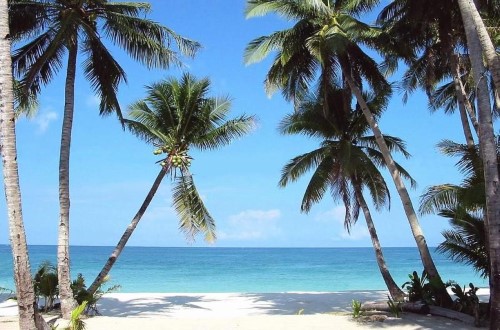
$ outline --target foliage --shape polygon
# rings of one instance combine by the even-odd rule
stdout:
[[[399,318],[402,311],[401,304],[401,302],[395,302],[394,299],[393,301],[389,295],[388,294],[388,299],[387,303],[391,313],[394,317]]]
[[[151,10],[150,4],[137,2],[87,1],[37,1],[9,0],[9,19],[11,36],[14,45],[20,45],[14,50],[12,61],[15,76],[20,78],[16,84],[16,104],[22,106],[36,98],[43,86],[51,82],[63,66],[63,60],[66,53],[79,46],[83,61],[82,65],[85,76],[100,99],[100,114],[108,114],[115,112],[122,119],[117,93],[119,84],[126,81],[125,72],[102,41],[106,40],[127,52],[130,57],[150,68],[167,68],[172,64],[181,66],[180,54],[192,57],[200,47],[198,43],[180,36],[172,30],[145,17]],[[171,48],[175,43],[178,52]]]
[[[40,297],[44,297],[44,311],[46,312],[54,308],[54,302],[58,295],[58,282],[57,271],[56,267],[48,261],[44,261],[39,267],[35,275],[33,280],[36,299],[37,304],[39,304]]]
[[[430,305],[440,305],[440,302],[437,298],[441,279],[430,279],[426,271],[422,271],[420,278],[416,271],[409,275],[409,281],[405,282],[402,286],[402,288],[408,290],[409,302],[423,302]]]
[[[479,303],[479,299],[476,293],[479,288],[475,287],[472,283],[469,283],[469,287],[466,292],[466,288],[464,285],[463,290],[460,285],[455,283],[451,287],[452,292],[454,293],[457,298],[455,302],[456,304],[456,309],[461,312],[473,315],[474,310],[478,307]]]
[[[192,158],[189,154],[190,148],[195,148],[201,150],[214,150],[228,144],[251,131],[254,126],[254,117],[244,115],[228,120],[227,117],[232,103],[228,97],[212,97],[208,95],[210,88],[210,82],[208,78],[198,79],[187,73],[178,79],[171,78],[147,86],[147,97],[132,104],[129,108],[129,119],[125,120],[126,126],[131,132],[152,145],[156,148],[153,153],[162,157],[158,162],[163,170],[171,174],[175,179],[175,185],[173,189],[173,204],[180,218],[180,228],[186,235],[188,239],[194,239],[195,235],[199,233],[205,234],[205,240],[211,242],[215,240],[215,221],[209,213],[195,187],[189,168]]]
[[[443,217],[448,219],[452,228],[441,233],[446,240],[438,246],[438,251],[446,253],[452,260],[470,265],[484,278],[488,277],[490,265],[484,226],[484,211],[486,203],[483,168],[478,145],[473,148],[466,145],[456,143],[445,139],[437,145],[444,155],[460,157],[455,165],[465,177],[460,184],[442,184],[430,187],[421,197],[420,213],[436,213]],[[500,160],[500,144],[498,139],[497,146],[498,159]]]
[[[361,307],[362,305],[360,301],[356,300],[352,300],[351,306],[353,311],[353,317],[356,318],[360,317],[362,314]]]
[[[451,228],[442,232],[445,241],[438,245],[437,251],[447,254],[449,258],[454,261],[463,263],[472,266],[476,272],[478,272],[481,277],[486,278],[489,276],[490,262],[489,264],[489,253],[486,243],[486,237],[484,225],[484,220],[480,217],[466,211],[461,208],[453,210],[440,210],[439,215],[445,218],[448,218]]]
[[[104,281],[100,284],[98,288],[94,294],[89,294],[86,287],[85,280],[82,274],[79,273],[76,280],[72,281],[71,288],[75,299],[79,305],[85,304],[84,314],[91,314],[100,315],[97,309],[97,302],[104,294],[114,292],[120,289],[120,285],[114,285],[110,287],[103,291],[102,287],[108,280],[109,282],[109,277],[106,277]]]
[[[83,313],[87,308],[87,301],[84,301],[71,312],[70,325],[68,329],[69,330],[84,330],[86,327],[85,323],[82,321],[81,317]]]

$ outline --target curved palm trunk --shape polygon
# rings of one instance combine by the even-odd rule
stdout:
[[[61,306],[62,317],[65,319],[70,319],[72,310],[77,306],[70,285],[71,285],[69,247],[69,219],[70,205],[69,182],[69,168],[70,150],[74,108],[74,88],[76,72],[77,46],[75,37],[74,44],[69,46],[69,51],[67,73],[65,87],[65,102],[60,151],[59,174],[59,192],[60,214],[58,237],[57,262],[59,291]]]
[[[473,112],[469,103],[466,97],[460,77],[460,71],[459,64],[457,58],[457,54],[453,53],[450,58],[450,63],[453,80],[454,82],[455,92],[457,99],[460,117],[463,129],[466,142],[469,148],[474,148],[475,145],[468,119],[466,107],[468,106],[470,108],[469,112]],[[478,131],[477,126],[473,126],[476,128],[476,133],[479,134]]]
[[[21,196],[17,160],[13,90],[12,81],[11,44],[9,34],[8,13],[7,0],[0,0],[0,12],[4,13],[0,21],[0,149],[2,160],[5,196],[9,222],[9,234],[13,260],[13,266],[19,317],[19,329],[50,329],[38,313],[33,286],[27,245],[22,213]]]
[[[405,294],[399,287],[394,280],[389,271],[387,266],[373,221],[371,215],[370,211],[362,194],[360,187],[355,187],[355,192],[356,198],[362,209],[366,222],[375,252],[377,263],[382,276],[391,296],[394,301],[403,301]]]
[[[117,245],[110,256],[101,271],[86,292],[93,295],[101,285],[108,274],[121,253],[132,234],[142,217],[149,205],[159,187],[161,182],[168,171],[168,167],[166,166],[161,169],[150,190],[142,204],[140,208],[126,229],[119,241]]]
[[[424,269],[432,279],[436,279],[441,283],[439,291],[439,300],[443,306],[451,306],[452,300],[445,287],[441,279],[433,260],[428,247],[422,230],[407,190],[402,180],[399,172],[392,157],[377,123],[366,103],[360,90],[355,84],[351,75],[342,68],[342,71],[347,82],[362,110],[371,128],[388,169],[392,177],[403,205],[410,227],[418,248]]]
[[[498,329],[500,326],[500,234],[500,200],[499,177],[498,169],[495,137],[494,135],[490,101],[488,87],[486,80],[483,76],[484,68],[481,46],[474,23],[467,11],[471,8],[467,1],[460,0],[459,2],[471,60],[473,75],[477,90],[477,100],[479,116],[480,133],[479,138],[481,156],[483,161],[486,195],[486,218],[485,229],[489,244],[490,264],[490,329]]]
[[[500,57],[496,52],[495,48],[490,38],[483,21],[473,1],[469,0],[459,0],[458,2],[464,25],[466,20],[472,24],[476,32],[485,58],[488,65],[489,70],[491,73],[496,90],[496,94],[500,95]]]

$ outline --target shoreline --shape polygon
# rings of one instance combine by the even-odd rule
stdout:
[[[171,328],[185,330],[202,329],[331,329],[333,325],[340,329],[361,329],[386,328],[412,330],[443,329],[467,330],[476,328],[460,322],[438,317],[405,313],[398,319],[390,317],[383,322],[369,323],[358,322],[351,317],[351,300],[358,300],[362,302],[375,301],[387,301],[387,291],[375,290],[365,290],[361,291],[309,292],[255,293],[107,293],[99,300],[97,307],[101,315],[84,319],[88,329],[122,329],[126,328],[163,329]],[[7,330],[17,329],[17,306],[15,301],[11,300],[4,301],[0,300],[0,328]],[[489,290],[483,287],[478,293],[481,300],[488,299]]]

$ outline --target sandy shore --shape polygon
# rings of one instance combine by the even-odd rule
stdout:
[[[361,323],[355,320],[349,315],[352,300],[366,301],[387,301],[386,291],[347,291],[345,292],[298,292],[254,294],[250,293],[217,293],[195,294],[173,293],[114,293],[105,295],[99,302],[98,308],[102,316],[92,317],[85,320],[88,330],[109,329],[178,329],[182,330],[195,329],[339,329],[400,329],[405,330],[450,329],[458,330],[477,329],[459,322],[433,316],[418,315],[406,313],[399,319],[389,318],[383,322]],[[0,301],[0,329],[5,330],[18,329],[17,318],[17,307],[14,300]],[[480,294],[484,299],[487,295],[487,290],[481,290]]]

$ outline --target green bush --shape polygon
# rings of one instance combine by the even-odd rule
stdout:
[[[48,261],[44,261],[39,267],[35,275],[33,280],[36,299],[37,304],[39,305],[40,298],[44,298],[44,305],[43,310],[46,312],[54,308],[54,302],[58,295],[58,281],[57,270],[55,266]]]
[[[356,318],[360,317],[362,314],[361,307],[362,305],[360,301],[356,300],[352,300],[352,304],[351,305],[353,312],[353,317]]]
[[[114,285],[110,287],[103,291],[102,287],[109,279],[109,277],[106,278],[93,295],[90,295],[87,290],[84,277],[81,273],[79,273],[76,280],[72,282],[71,286],[73,293],[73,295],[78,304],[80,304],[87,302],[87,304],[83,314],[90,314],[101,315],[98,311],[96,306],[98,301],[104,294],[116,291],[121,287],[118,285]]]

